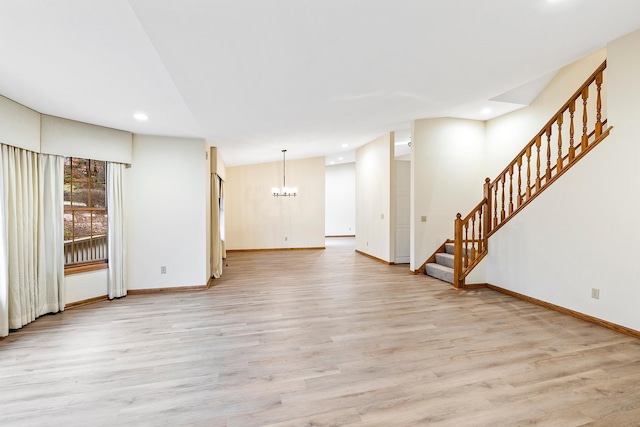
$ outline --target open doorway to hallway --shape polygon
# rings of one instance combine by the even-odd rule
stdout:
[[[338,247],[343,247],[341,248],[350,247],[355,248],[355,237],[349,236],[343,237],[325,237],[325,245],[327,248]]]
[[[354,237],[356,233],[356,215],[355,162],[347,163],[326,166],[325,179],[325,236],[345,236]]]

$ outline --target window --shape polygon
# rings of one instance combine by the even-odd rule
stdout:
[[[107,216],[106,193],[106,162],[72,157],[66,157],[64,163],[64,244],[65,272],[78,272],[107,267]]]

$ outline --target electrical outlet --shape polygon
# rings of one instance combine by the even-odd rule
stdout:
[[[595,299],[599,299],[600,293],[600,289],[596,288],[592,288],[591,295],[591,297]]]
[[[284,240],[287,241],[288,241],[288,237],[285,236]]]
[[[166,266],[161,266],[160,270],[161,274],[166,274]]]
[[[421,216],[421,222],[427,222],[427,216]]]
[[[383,212],[381,215],[381,219],[384,219],[384,215]]]

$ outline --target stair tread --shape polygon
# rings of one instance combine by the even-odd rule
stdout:
[[[426,264],[425,273],[431,277],[450,283],[453,283],[453,269],[449,267],[439,264],[431,263]]]
[[[444,265],[435,263],[429,263],[425,265],[435,269],[449,272],[453,272],[453,268],[448,267]]]
[[[446,243],[445,246],[445,253],[453,255],[454,253],[454,243]],[[475,244],[467,244],[467,253],[469,254],[471,251],[472,247],[475,247],[477,250],[477,245]],[[463,247],[463,252],[464,250],[464,245]]]

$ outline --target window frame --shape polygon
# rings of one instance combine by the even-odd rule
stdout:
[[[72,252],[74,252],[75,242],[80,239],[88,239],[90,248],[92,247],[92,241],[95,235],[93,217],[95,212],[104,213],[105,218],[108,218],[107,188],[107,162],[98,160],[79,157],[66,156],[64,160],[65,164],[63,180],[65,189],[69,188],[69,201],[64,195],[64,214],[72,214],[72,221],[71,230],[75,231],[75,225],[76,213],[81,212],[88,212],[90,215],[90,234],[87,236],[82,236],[76,237],[74,233],[69,240],[65,238],[66,231],[65,224],[63,224],[63,241],[65,246],[70,242]],[[108,230],[105,230],[104,235],[105,243],[105,247],[104,251],[105,257],[97,259],[68,263],[66,261],[66,249],[65,247],[64,274],[67,275],[97,270],[106,269],[109,267],[108,258]],[[87,198],[87,204],[91,206],[92,188],[92,184],[98,183],[104,186],[104,207],[84,206],[74,205],[73,200],[73,191],[75,182],[79,185],[86,184]],[[86,170],[87,176],[86,180],[74,181],[73,176],[74,161],[81,161],[86,162]],[[100,181],[92,181],[93,174],[92,167],[96,166],[96,162],[102,163],[104,168],[104,182]],[[67,163],[69,168],[69,172],[67,175]]]

